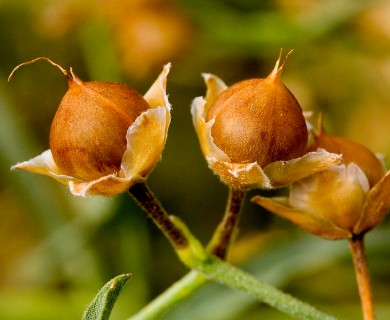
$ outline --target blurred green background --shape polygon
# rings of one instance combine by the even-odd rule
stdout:
[[[161,161],[149,177],[150,186],[169,211],[181,217],[205,244],[223,213],[227,190],[209,170],[201,154],[189,112],[192,99],[205,93],[201,72],[215,73],[229,85],[250,77],[265,77],[272,69],[281,48],[294,50],[281,79],[296,96],[303,109],[314,111],[315,116],[322,111],[327,131],[353,139],[390,158],[390,1],[286,0],[271,1],[237,0],[222,1],[212,0],[84,0],[0,0],[0,319],[80,319],[84,307],[107,280],[121,273],[134,273],[112,313],[112,319],[125,319],[187,272],[177,258],[167,241],[126,194],[110,198],[79,199],[71,196],[65,187],[46,177],[23,172],[10,172],[10,165],[29,159],[47,149],[50,124],[60,100],[67,89],[67,82],[58,70],[43,62],[20,69],[9,84],[6,79],[15,65],[39,56],[49,57],[67,69],[71,66],[82,80],[121,81],[144,94],[166,63],[171,60],[173,67],[168,79],[168,91],[173,113],[168,142]],[[245,204],[238,241],[233,251],[232,262],[323,310],[345,319],[360,319],[360,307],[347,242],[322,240],[309,235],[287,222],[263,211],[249,202],[249,196],[261,192],[256,190],[250,193]],[[283,314],[258,303],[242,294],[215,284],[210,284],[163,318],[171,320],[290,319]],[[367,236],[367,251],[372,277],[378,319],[390,319],[390,218]]]

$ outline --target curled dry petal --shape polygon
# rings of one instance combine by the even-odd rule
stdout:
[[[338,154],[328,152],[323,149],[320,149],[315,152],[310,152],[299,158],[288,161],[278,161],[270,164],[264,168],[264,171],[271,181],[274,187],[278,187],[287,185],[294,181],[299,180],[317,172],[324,170],[333,165],[340,163],[342,159],[342,156]]]
[[[210,167],[220,178],[223,182],[232,187],[238,189],[246,189],[258,187],[264,189],[270,189],[273,187],[270,180],[261,168],[256,162],[252,163],[243,164],[224,161],[218,161],[214,158],[210,157],[205,157]]]
[[[41,154],[27,161],[22,162],[15,165],[11,167],[11,170],[15,170],[15,169],[28,171],[34,173],[45,175],[51,177],[64,184],[67,184],[70,180],[74,180],[74,178],[70,176],[64,175],[60,173],[56,164],[55,163],[51,153],[51,149],[45,151]]]
[[[156,163],[160,160],[162,151],[165,144],[166,138],[167,123],[170,117],[165,107],[158,107],[153,109],[150,109],[139,116],[133,125],[129,127],[127,135],[127,148],[122,159],[121,170],[120,174],[126,176],[135,176],[137,175],[144,176],[151,171]]]
[[[205,100],[207,101],[203,116],[206,117],[206,115],[209,110],[209,109],[215,101],[216,99],[219,95],[221,93],[228,88],[224,81],[219,78],[218,77],[211,74],[206,73],[202,74],[202,75],[205,81],[207,88],[207,90]]]
[[[202,97],[199,97],[194,99],[191,110],[194,127],[195,127],[203,154],[207,157],[213,157],[212,161],[223,161],[230,162],[230,158],[220,149],[214,144],[213,139],[211,135],[211,128],[215,120],[210,120],[209,122],[205,122],[204,114],[207,103]]]

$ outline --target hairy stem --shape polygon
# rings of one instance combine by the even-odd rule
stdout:
[[[154,199],[152,194],[144,183],[140,186],[132,187],[129,191],[157,225],[166,235],[173,245],[182,261],[190,268],[195,270],[186,277],[190,285],[194,283],[194,287],[202,285],[207,279],[216,281],[223,284],[244,292],[273,307],[292,316],[302,319],[321,320],[333,320],[336,319],[319,311],[313,307],[277,289],[258,280],[252,276],[237,268],[232,266],[206,251],[192,235],[186,226],[176,218],[168,215],[157,200]],[[132,319],[153,319],[137,317]],[[147,195],[141,195],[140,192],[145,192]],[[180,289],[180,292],[185,295],[187,294]],[[150,204],[144,202],[150,200]],[[163,215],[163,217],[158,217],[158,215]],[[168,301],[171,301],[168,296]]]
[[[237,231],[237,227],[239,219],[243,201],[245,196],[245,191],[240,190],[236,189],[229,189],[229,192],[226,209],[222,220],[217,227],[211,240],[207,248],[209,252],[224,260],[226,259],[234,242]]]
[[[155,319],[165,313],[173,307],[190,296],[210,280],[198,271],[192,270],[188,274],[178,281],[152,301],[136,314],[127,320],[148,320]],[[225,212],[222,220],[217,227],[207,249],[210,252],[222,259],[226,258],[234,241],[235,236],[243,201],[245,196],[245,192],[240,190],[233,189],[229,189],[229,192]]]
[[[200,272],[193,270],[188,273],[182,278],[178,281],[172,285],[165,291],[144,307],[138,312],[134,315],[126,320],[150,320],[157,319],[182,301],[186,299],[190,296],[210,280]]]
[[[242,291],[278,310],[297,318],[311,320],[335,320],[335,318],[322,312],[290,295],[283,292],[271,286],[260,281],[244,271],[229,264],[221,260],[214,256],[209,256],[209,258],[195,268],[206,276],[211,279],[235,289]]]
[[[148,187],[145,182],[140,182],[131,187],[128,192],[135,200],[138,204],[148,215],[152,219],[155,224],[164,234],[172,244],[175,249],[180,249],[185,248],[189,246],[189,242],[185,233],[176,225],[172,219],[167,213],[153,194]]]
[[[195,267],[196,271],[192,271],[178,282],[168,289],[167,293],[174,294],[174,299],[165,294],[159,297],[161,303],[157,309],[155,305],[151,307],[147,306],[139,313],[128,319],[131,320],[138,320],[155,319],[163,314],[161,311],[167,311],[172,304],[182,300],[193,292],[193,286],[196,289],[209,280],[214,280],[220,283],[241,291],[289,315],[300,319],[315,320],[336,320],[335,318],[322,312],[307,304],[279,290],[272,286],[263,283],[249,274],[221,260],[214,256],[210,256]],[[183,290],[185,284],[188,286],[188,291]],[[184,297],[178,296],[179,292]]]
[[[351,239],[349,243],[355,270],[356,277],[358,286],[364,319],[365,320],[374,320],[375,318],[370,277],[365,252],[364,243],[364,239],[363,235],[359,236],[356,236]]]

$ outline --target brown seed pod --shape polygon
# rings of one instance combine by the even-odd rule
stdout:
[[[262,168],[273,162],[282,160],[287,161],[301,156],[306,153],[308,136],[306,124],[301,107],[293,95],[280,80],[281,73],[287,60],[288,54],[283,64],[279,69],[280,56],[271,74],[266,79],[253,79],[242,81],[224,90],[215,100],[206,115],[206,121],[216,118],[211,129],[211,133],[215,144],[231,158],[232,162],[238,163],[257,162]]]
[[[314,142],[310,149],[322,148],[330,152],[342,154],[343,159],[343,163],[347,164],[352,162],[358,165],[363,171],[367,177],[371,188],[373,186],[385,175],[385,170],[380,160],[375,155],[373,152],[363,145],[351,140],[337,136],[328,135],[323,128],[321,119],[320,117],[319,124],[320,132],[313,131],[314,138]]]
[[[62,173],[86,181],[90,181],[112,173],[117,173],[120,169],[122,157],[126,149],[126,133],[128,128],[142,112],[149,109],[149,105],[141,95],[128,86],[122,84],[107,82],[82,82],[71,69],[71,76],[59,65],[44,57],[41,57],[22,64],[16,67],[10,76],[22,65],[29,64],[39,60],[45,60],[60,69],[68,79],[69,87],[61,102],[53,120],[50,131],[50,147],[54,161]]]

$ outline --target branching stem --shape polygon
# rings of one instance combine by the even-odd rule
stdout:
[[[161,294],[128,320],[147,320],[155,319],[165,313],[176,305],[190,296],[208,282],[208,278],[198,271],[192,270],[186,275]],[[245,195],[244,191],[233,189],[229,189],[227,203],[223,219],[217,227],[209,244],[207,250],[222,259],[227,257],[235,237],[240,214]]]
[[[214,280],[248,294],[287,314],[303,319],[320,320],[334,320],[336,319],[317,310],[311,306],[271,286],[261,282],[245,272],[225,262],[206,251],[183,223],[174,216],[169,216],[144,183],[131,187],[129,192],[170,240],[182,261],[193,270],[185,277],[168,290],[169,295],[163,295],[160,299],[161,304],[154,304],[153,308],[145,307],[146,312],[141,312],[131,318],[139,320],[154,319],[161,314],[161,310],[166,311],[168,306],[182,300],[181,295],[186,297],[209,280]],[[209,248],[223,255],[228,253],[232,237],[227,234],[226,230],[234,231],[238,218],[226,218],[226,229],[222,221],[216,232],[220,235],[212,239],[222,239],[223,246],[216,246],[211,244]],[[238,206],[230,214],[234,212],[239,213],[243,194],[234,192],[230,194],[238,197],[239,201],[232,201],[233,207]],[[189,289],[189,293],[183,290],[183,283]],[[230,231],[230,235],[235,233]]]

